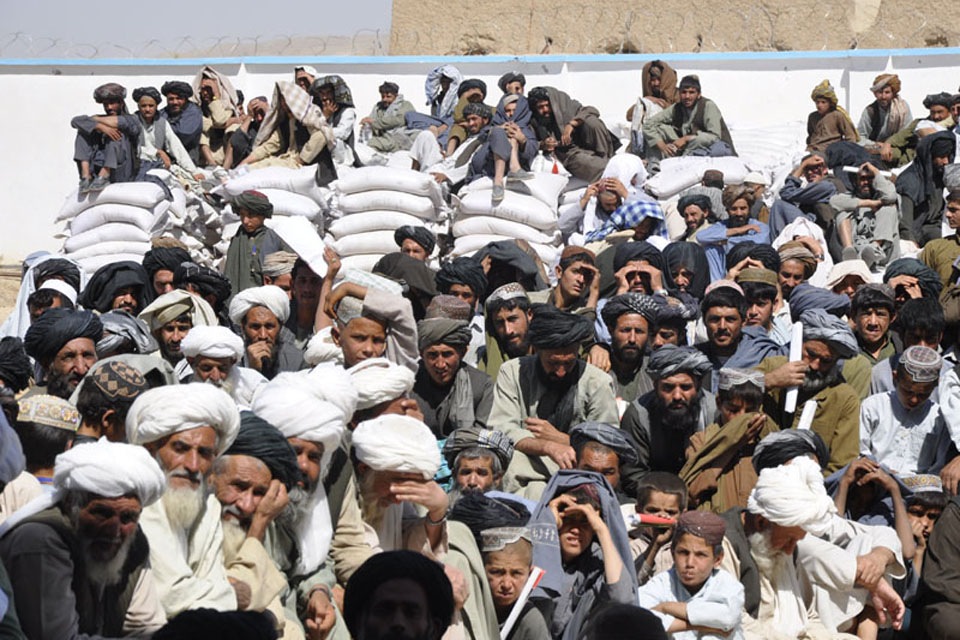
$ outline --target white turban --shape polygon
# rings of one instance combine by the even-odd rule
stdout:
[[[376,471],[386,471],[420,473],[425,480],[433,479],[441,463],[440,452],[434,433],[422,422],[409,416],[394,414],[385,414],[374,419],[366,421],[357,426],[352,436],[352,445],[358,459]]]
[[[241,325],[245,314],[251,309],[258,306],[265,307],[275,315],[281,324],[289,318],[290,310],[290,302],[288,294],[278,286],[272,285],[249,288],[237,293],[230,302],[228,314],[234,324]]]
[[[787,464],[762,470],[757,482],[748,499],[747,507],[749,512],[763,516],[775,524],[786,527],[801,527],[813,535],[819,536],[825,532],[837,510],[833,500],[826,493],[820,466],[808,457],[796,457]]]
[[[37,290],[49,289],[55,291],[68,298],[75,306],[77,302],[78,293],[74,287],[65,281],[54,278],[52,278],[43,282]]]
[[[41,495],[16,512],[0,526],[0,536],[23,520],[58,503],[71,491],[80,491],[107,498],[113,498],[136,494],[143,508],[155,502],[162,496],[166,483],[165,477],[158,464],[144,448],[130,444],[109,442],[105,437],[97,441],[77,445],[56,457],[53,480],[54,492]]]
[[[407,367],[395,364],[384,358],[372,358],[363,361],[348,369],[359,397],[357,405],[358,410],[367,409],[395,399],[410,392],[414,385],[416,375]]]
[[[234,442],[240,425],[240,417],[234,399],[224,391],[213,385],[196,382],[187,384],[157,387],[143,393],[135,400],[128,413],[126,421],[127,440],[133,444],[143,445],[179,432],[206,426],[214,428],[218,435],[217,455],[221,455]]]
[[[191,319],[193,327],[208,325],[213,326],[218,324],[216,313],[206,300],[184,290],[176,289],[158,297],[144,309],[137,317],[148,325],[151,331],[155,331],[164,325],[187,313]]]
[[[222,326],[201,326],[192,328],[180,343],[180,351],[186,357],[192,358],[198,356],[213,358],[231,358],[238,360],[243,357],[244,347],[243,340],[229,329]]]
[[[324,363],[328,363],[343,364],[343,354],[341,349],[333,342],[332,335],[332,327],[325,327],[316,333],[308,342],[304,354],[304,359],[309,365],[314,366]]]

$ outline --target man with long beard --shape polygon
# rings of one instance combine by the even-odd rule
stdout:
[[[260,373],[253,369],[237,365],[243,356],[244,350],[243,340],[227,328],[220,326],[200,326],[192,329],[180,343],[180,350],[189,365],[190,371],[184,382],[204,382],[212,384],[222,389],[230,395],[241,409],[250,407],[258,390],[268,381]]]
[[[103,326],[99,319],[90,311],[79,311],[56,308],[47,311],[31,324],[24,339],[25,352],[37,361],[44,370],[46,387],[34,386],[28,390],[27,395],[47,393],[65,399],[69,398],[91,366],[98,360],[94,344],[102,338]]]
[[[150,544],[150,559],[157,581],[160,598],[168,616],[172,617],[187,609],[209,608],[225,611],[237,609],[237,594],[243,587],[234,588],[228,580],[224,566],[222,545],[223,539],[219,501],[207,490],[206,479],[216,458],[230,447],[239,429],[240,418],[232,398],[212,385],[193,383],[153,388],[139,397],[129,411],[126,422],[127,440],[131,443],[145,446],[158,462],[167,479],[167,488],[161,501],[143,510],[141,524]]]
[[[112,637],[151,634],[164,625],[166,618],[158,600],[150,564],[147,540],[138,522],[143,510],[159,499],[164,490],[164,477],[156,462],[140,447],[103,440],[78,446],[58,456],[54,472],[53,491],[39,496],[14,514],[0,528],[0,556],[9,575],[12,588],[9,604],[14,604],[22,633],[6,637],[49,638]]]
[[[821,436],[831,455],[825,471],[832,473],[848,464],[859,455],[859,428],[860,398],[856,391],[843,378],[838,360],[852,358],[860,351],[856,338],[846,322],[820,309],[807,309],[799,316],[803,327],[802,360],[789,363],[786,356],[768,357],[755,368],[765,374],[765,395],[762,410],[781,427],[798,426],[805,401],[813,400],[816,404],[816,412],[810,428]],[[796,412],[787,415],[784,408],[786,388],[799,387]]]
[[[654,390],[633,401],[626,411],[620,424],[636,450],[638,459],[635,464],[624,464],[621,468],[623,490],[630,495],[635,495],[637,486],[646,474],[653,470],[678,473],[685,463],[685,452],[691,436],[711,423],[716,412],[715,401],[712,394],[703,392],[702,385],[703,376],[710,371],[711,365],[707,357],[692,347],[679,347],[665,344],[650,356],[646,369],[654,382]]]

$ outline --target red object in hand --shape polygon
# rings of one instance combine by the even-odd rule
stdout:
[[[674,526],[677,522],[673,519],[646,514],[636,514],[642,525],[666,527]]]
[[[557,161],[554,161],[552,169],[552,174],[557,174],[559,173]]]

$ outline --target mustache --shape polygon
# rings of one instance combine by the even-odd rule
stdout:
[[[193,483],[201,483],[203,478],[199,472],[192,472],[182,467],[170,471],[166,474],[168,479],[177,478],[182,478],[190,480]]]

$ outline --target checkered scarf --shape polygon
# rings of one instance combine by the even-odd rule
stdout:
[[[318,130],[322,132],[326,142],[326,146],[332,149],[335,144],[334,132],[327,122],[320,108],[314,104],[310,95],[295,83],[287,81],[280,81],[275,84],[270,110],[265,116],[255,141],[255,146],[263,143],[276,129],[280,121],[279,99],[281,96],[289,108],[292,116],[312,133]]]
[[[586,234],[586,242],[592,242],[602,240],[612,233],[635,228],[647,217],[656,218],[659,222],[650,235],[657,235],[667,239],[667,233],[664,221],[664,215],[659,203],[653,201],[635,200],[621,206],[604,222],[602,226]]]

